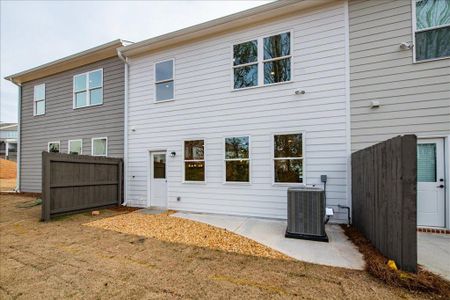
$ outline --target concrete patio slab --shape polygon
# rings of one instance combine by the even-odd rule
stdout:
[[[228,230],[251,239],[296,259],[313,263],[353,269],[364,269],[364,260],[362,255],[352,243],[348,240],[340,226],[336,225],[327,225],[326,229],[329,239],[329,243],[287,238],[284,237],[287,221],[244,217],[193,213],[179,212],[172,215],[173,216],[197,221]]]
[[[432,272],[440,275],[449,280],[450,280],[450,235],[429,233],[422,233],[418,232],[418,263],[422,265],[425,268]]]
[[[143,209],[139,209],[138,212],[144,214],[155,215],[167,212],[167,210],[156,209],[150,208],[145,208]]]

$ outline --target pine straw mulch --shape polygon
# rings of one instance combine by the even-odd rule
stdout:
[[[366,270],[373,276],[391,286],[404,288],[410,291],[416,291],[434,294],[437,298],[450,299],[450,282],[437,275],[425,270],[419,266],[417,274],[392,269],[387,265],[388,259],[371,244],[356,228],[352,227],[342,226],[346,234],[349,238],[358,248],[365,258],[366,264]]]
[[[229,231],[206,224],[190,220],[169,216],[175,212],[171,211],[159,214],[151,215],[138,212],[132,212],[87,223],[83,225],[124,233],[148,237],[168,242],[179,243],[222,251],[231,252],[239,254],[278,259],[291,260],[291,258],[275,250]]]
[[[0,179],[12,179],[16,178],[17,167],[17,163],[16,162],[3,159],[0,159]]]

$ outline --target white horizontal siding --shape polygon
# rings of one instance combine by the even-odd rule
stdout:
[[[420,136],[445,136],[450,134],[450,59],[419,63],[414,64],[412,58],[413,50],[401,51],[399,45],[403,42],[412,41],[412,27],[411,0],[401,1],[349,1],[351,97],[351,118],[352,150],[355,151],[400,134],[416,134]],[[371,109],[370,104],[373,99],[380,102],[381,106],[376,109]]]
[[[329,176],[327,199],[329,205],[335,207],[337,220],[346,220],[346,215],[337,208],[338,204],[347,205],[347,164],[346,105],[345,40],[344,4],[338,3],[280,20],[171,49],[131,59],[129,67],[129,90],[128,125],[130,129],[128,137],[128,201],[130,205],[147,206],[148,163],[150,150],[165,150],[178,153],[174,158],[167,157],[168,203],[170,209],[279,218],[286,218],[286,186],[273,186],[272,181],[272,137],[273,133],[296,132],[305,132],[305,175],[307,184],[320,184],[320,175],[325,174]],[[288,30],[293,30],[293,83],[236,91],[231,90],[231,50],[234,43]],[[251,135],[251,183],[245,185],[223,184],[223,140],[224,136]],[[182,184],[182,140],[197,138],[205,139],[206,163],[206,184]],[[175,101],[154,104],[153,68],[154,62],[175,58]],[[296,89],[306,89],[306,95],[294,95]]]

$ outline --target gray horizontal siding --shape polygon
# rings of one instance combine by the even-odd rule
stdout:
[[[402,42],[413,41],[411,5],[411,0],[387,1],[368,1],[355,0],[349,2],[350,62],[351,92],[351,118],[352,152],[397,135],[411,133],[421,136],[442,135],[450,135],[450,59],[419,63],[413,63],[413,54],[412,50],[401,51],[399,46]],[[380,101],[381,107],[374,109],[369,108],[372,100]]]
[[[123,157],[124,113],[124,64],[119,58],[114,57],[61,73],[23,84],[22,88],[21,135],[21,175],[20,182],[21,190],[27,192],[41,192],[41,152],[47,150],[48,141],[60,141],[60,151],[64,153],[68,152],[68,140],[75,139],[82,139],[83,154],[91,155],[91,138],[96,137],[108,137],[108,156]],[[73,109],[73,75],[101,68],[103,69],[103,105],[77,109]],[[33,116],[33,96],[34,86],[45,82],[46,88],[46,114],[41,116]]]

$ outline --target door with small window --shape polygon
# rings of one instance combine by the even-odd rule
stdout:
[[[443,139],[424,139],[418,140],[417,151],[417,221],[419,226],[445,227],[445,197],[444,146]]]
[[[150,206],[153,207],[163,208],[167,208],[167,190],[166,167],[166,152],[151,152],[150,155]]]

